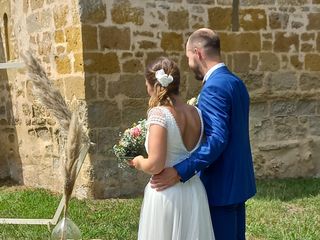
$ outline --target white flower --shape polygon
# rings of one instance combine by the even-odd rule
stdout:
[[[158,81],[163,87],[167,87],[173,80],[173,77],[171,75],[167,75],[163,69],[159,69],[161,70],[156,71],[155,76]]]

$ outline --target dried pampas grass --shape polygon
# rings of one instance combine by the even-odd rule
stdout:
[[[67,135],[72,114],[67,105],[59,90],[56,89],[48,78],[47,75],[42,67],[38,62],[32,55],[29,51],[25,54],[22,54],[22,57],[26,65],[30,79],[33,85],[33,89],[32,92],[37,102],[45,106],[50,112],[58,121],[61,127],[61,133],[66,136]]]
[[[55,87],[48,78],[44,70],[37,60],[32,56],[30,52],[28,52],[22,56],[27,68],[30,80],[33,84],[33,88],[32,92],[38,102],[47,108],[60,124],[63,139],[62,144],[66,144],[66,157],[64,163],[64,197],[65,201],[64,206],[64,218],[67,214],[68,206],[79,170],[91,143],[86,133],[85,133],[83,125],[79,118],[79,112],[75,111],[71,112],[61,94]]]

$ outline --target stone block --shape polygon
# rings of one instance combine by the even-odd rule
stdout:
[[[317,47],[316,47],[318,52],[320,52],[320,33],[318,33],[317,36],[316,43]]]
[[[240,28],[241,28],[246,31],[253,31],[262,30],[266,29],[267,25],[267,19],[266,15],[265,10],[259,9],[240,9],[239,15]]]
[[[38,54],[44,56],[49,56],[51,53],[52,44],[52,40],[51,33],[45,32],[42,35],[42,39],[38,44]]]
[[[97,31],[97,27],[88,25],[82,25],[82,35],[83,47],[84,51],[87,50],[94,50],[98,49],[98,44],[97,42],[98,38]]]
[[[97,140],[96,144],[97,152],[108,156],[112,156],[113,154],[112,147],[119,141],[119,137],[120,129],[118,128],[105,128],[97,130]]]
[[[189,14],[187,10],[180,10],[178,11],[169,11],[168,14],[168,21],[169,29],[172,30],[182,30],[189,29],[189,25],[188,22],[189,18]]]
[[[75,53],[74,56],[74,72],[84,72],[83,59],[83,53]]]
[[[298,115],[314,115],[316,114],[316,110],[317,102],[314,100],[299,100],[297,103],[297,111]]]
[[[272,51],[272,46],[273,48],[272,41],[263,41],[262,44],[262,50],[265,51]]]
[[[86,99],[90,101],[92,100],[96,100],[97,98],[97,92],[98,88],[97,77],[95,76],[87,76],[85,79],[85,91]]]
[[[5,106],[1,106],[0,109],[0,115],[5,115],[6,113],[6,111]]]
[[[221,47],[223,52],[244,51],[249,52],[260,51],[261,49],[261,43],[260,34],[258,33],[220,33]]]
[[[298,118],[295,116],[285,116],[283,117],[275,117],[273,121],[274,131],[275,132],[274,136],[274,140],[285,140],[294,139],[296,134],[294,130],[294,127],[298,125]]]
[[[261,120],[255,119],[250,119],[250,132],[253,145],[255,145],[255,143],[269,141],[273,139],[274,132],[273,131],[273,124],[271,120],[262,118]]]
[[[213,8],[209,8],[208,10],[208,14],[209,26],[211,29],[218,30],[230,30],[232,26],[232,8],[227,8],[215,7]]]
[[[286,29],[288,25],[289,15],[287,13],[275,12],[271,12],[269,15],[269,25],[271,29]]]
[[[314,52],[314,49],[313,44],[306,43],[302,43],[301,46],[301,52]]]
[[[240,6],[250,6],[265,5],[273,5],[275,4],[275,0],[240,0],[239,2]]]
[[[57,43],[63,43],[65,42],[65,38],[63,30],[56,30],[54,36],[56,44]]]
[[[65,83],[65,86],[67,90],[66,93],[66,97],[68,100],[72,100],[73,98],[74,97],[79,100],[84,100],[85,98],[85,90],[84,85],[85,81],[83,77],[69,77],[64,79]]]
[[[291,55],[290,58],[290,62],[292,66],[296,69],[301,70],[303,67],[303,62],[301,61],[300,60],[298,55]]]
[[[153,33],[149,31],[134,31],[133,34],[135,36],[151,37],[154,37],[154,33]]]
[[[157,44],[156,42],[143,40],[144,41],[140,41],[138,42],[139,46],[139,49],[152,49],[157,48]]]
[[[320,71],[320,54],[309,54],[305,55],[305,69],[311,71]]]
[[[299,35],[294,33],[280,32],[275,33],[274,51],[279,52],[297,52],[299,49]]]
[[[309,33],[302,33],[301,36],[301,40],[304,41],[314,40],[315,36],[315,33],[311,33],[307,32]]]
[[[320,135],[320,116],[310,116],[309,119],[310,129],[310,133],[311,135],[319,137]]]
[[[297,115],[297,106],[296,101],[288,100],[286,101],[275,101],[271,103],[271,115],[274,116],[288,116]]]
[[[129,60],[123,63],[123,64],[122,68],[123,72],[128,72],[133,73],[142,72],[143,70],[143,66],[141,61],[137,59],[132,59],[130,60]]]
[[[296,21],[292,21],[291,23],[291,27],[294,29],[298,29],[303,27],[304,25],[304,23],[302,22]]]
[[[44,0],[30,0],[30,3],[32,11],[36,9],[42,8],[44,3]]]
[[[266,119],[269,115],[269,106],[268,102],[257,102],[255,103],[251,103],[250,106],[250,118],[257,119]]]
[[[30,3],[29,1],[23,1],[23,13],[26,14],[27,14],[29,9]]]
[[[262,88],[263,87],[263,83],[264,75],[263,73],[246,73],[242,74],[239,74],[239,76],[244,82],[249,91],[249,92],[258,90]]]
[[[210,5],[215,4],[215,0],[187,0],[187,3],[194,4],[206,4]]]
[[[261,53],[260,54],[259,63],[259,67],[260,71],[272,71],[270,72],[278,71],[280,67],[280,61],[277,55],[273,53],[269,52],[263,52]]]
[[[28,33],[30,34],[38,32],[42,32],[44,28],[45,29],[50,28],[52,24],[52,12],[49,10],[44,10],[40,12],[36,12],[28,16],[26,21],[27,29]]]
[[[117,102],[105,100],[105,101],[90,102],[88,106],[88,124],[89,128],[94,128],[113,127],[117,127],[121,121],[121,118],[120,111],[118,108]]]
[[[146,66],[153,62],[154,61],[158,58],[164,56],[169,56],[165,53],[163,52],[148,52],[147,55],[146,63],[145,64]]]
[[[273,91],[279,91],[292,90],[296,90],[297,88],[298,82],[297,77],[295,72],[277,72],[275,73],[271,73],[269,76],[270,80],[269,82]]]
[[[116,73],[120,71],[120,69],[118,57],[116,53],[112,53],[112,52],[104,54],[105,53],[84,53],[84,71],[88,72],[89,73],[96,73],[107,74]]]
[[[309,13],[308,16],[309,24],[307,26],[307,30],[320,30],[320,13]]]
[[[177,33],[173,32],[164,32],[162,33],[161,44],[161,48],[166,51],[182,51],[184,50],[183,45],[183,38],[182,34]]]
[[[67,74],[71,73],[71,64],[70,60],[68,56],[62,55],[64,56],[59,56],[55,57],[56,69],[59,74]]]
[[[136,122],[142,119],[146,119],[147,117],[148,102],[148,98],[144,98],[146,99],[128,99],[123,101],[122,106],[123,104],[122,111],[122,124],[128,125],[128,127],[134,122]]]
[[[99,27],[100,43],[100,48],[101,50],[108,49],[112,49],[112,50],[116,49],[129,50],[130,48],[131,43],[130,36],[130,29],[128,28],[107,27],[106,27]]]
[[[80,12],[80,18],[81,22],[85,24],[88,23],[101,23],[105,21],[107,17],[106,8],[106,4],[101,0],[79,0]]]
[[[302,90],[308,91],[313,90],[319,90],[320,88],[320,78],[319,74],[311,73],[304,73],[302,74],[301,75],[300,80],[299,82],[301,91]]]
[[[147,96],[146,88],[145,84],[145,80],[143,75],[136,74],[134,75],[121,75],[119,80],[115,81],[109,82],[108,87],[108,94],[110,98],[114,98],[116,95],[121,94],[131,98],[146,98]]]
[[[106,91],[107,82],[109,79],[109,78],[107,79],[103,77],[100,76],[97,80],[98,82],[98,97],[103,98],[101,99],[105,99],[107,95],[107,89]]]
[[[233,56],[233,71],[238,73],[241,72],[247,72],[249,71],[250,61],[250,54],[248,53],[234,53]]]
[[[311,153],[315,150],[312,148],[313,140],[309,139],[301,140],[279,141],[273,141],[270,143],[264,143],[260,144],[254,154],[254,158],[255,172],[257,177],[280,178],[292,178],[310,176],[314,176],[315,167],[313,158]]]
[[[178,64],[180,67],[180,71],[181,73],[187,71],[187,72],[190,71],[189,65],[188,64],[188,60],[186,56],[185,57],[185,53],[182,57],[181,55],[180,63]]]
[[[234,0],[217,0],[217,4],[220,5],[231,5],[232,7],[233,1]]]
[[[67,18],[69,13],[69,9],[67,5],[62,5],[64,6],[58,6],[54,8],[53,13],[55,28],[57,29],[65,27],[67,23]]]
[[[278,4],[282,6],[286,6],[290,5],[295,6],[304,5],[308,3],[308,0],[278,0]]]
[[[113,22],[117,24],[123,24],[131,22],[136,25],[142,25],[144,22],[144,10],[143,8],[133,7],[131,5],[131,1],[127,0],[119,0],[113,4],[111,11],[112,19]]]
[[[70,52],[77,52],[82,51],[82,42],[81,31],[79,27],[69,27],[71,28],[66,28],[65,31],[67,46],[67,51]]]

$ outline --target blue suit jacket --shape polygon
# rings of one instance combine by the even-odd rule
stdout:
[[[183,183],[200,171],[200,177],[206,189],[210,205],[221,206],[244,202],[256,193],[255,181],[249,136],[249,95],[243,82],[229,71],[227,67],[222,67],[215,70],[206,81],[200,93],[198,107],[202,112],[204,124],[205,139],[198,149],[187,159],[174,166],[181,178]]]

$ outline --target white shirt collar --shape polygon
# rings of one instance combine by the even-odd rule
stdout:
[[[205,75],[203,81],[204,82],[206,81],[213,72],[219,68],[226,66],[224,63],[219,63],[215,65],[211,68],[209,70]]]

